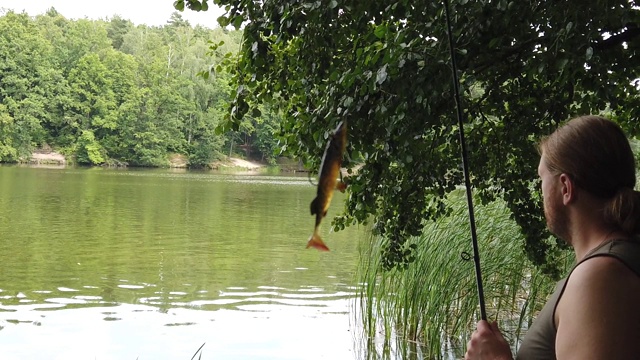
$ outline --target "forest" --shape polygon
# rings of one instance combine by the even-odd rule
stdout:
[[[237,53],[242,35],[240,31],[219,28],[211,29],[192,25],[176,11],[164,26],[135,25],[128,20],[117,16],[103,20],[67,19],[52,7],[44,14],[33,17],[8,11],[0,19],[0,162],[26,162],[34,151],[54,149],[79,165],[135,166],[156,167],[169,166],[171,157],[181,157],[189,167],[207,167],[214,161],[233,154],[271,163],[275,161],[277,114],[263,110],[245,118],[236,131],[215,132],[229,105],[231,93],[230,76],[223,65]]]

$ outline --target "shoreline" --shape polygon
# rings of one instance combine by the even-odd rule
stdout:
[[[39,149],[33,152],[29,160],[23,163],[29,165],[44,166],[61,167],[68,166],[70,163],[63,154],[55,151]],[[256,171],[267,167],[267,165],[252,161],[234,157],[231,157],[221,161],[216,161],[210,164],[210,168],[214,170],[225,168],[241,168],[250,171]],[[186,157],[178,154],[173,154],[169,156],[169,168],[188,168]]]
[[[236,157],[228,157],[222,160],[217,160],[210,163],[207,167],[201,168],[195,167],[191,169],[188,165],[188,158],[182,154],[172,153],[167,156],[168,166],[152,166],[148,168],[164,168],[177,169],[239,171],[253,173],[258,173],[264,171],[278,170],[283,173],[308,173],[309,169],[305,169],[301,161],[284,157],[278,158],[275,164],[269,164],[259,161],[249,160]],[[29,166],[40,167],[58,168],[77,165],[72,158],[68,158],[60,152],[55,151],[50,148],[41,148],[33,151],[28,159],[24,158],[16,164]],[[133,168],[147,168],[146,166],[130,166],[123,162],[111,159],[110,162],[100,165],[87,165],[88,167]]]

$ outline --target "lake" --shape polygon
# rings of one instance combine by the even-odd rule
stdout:
[[[331,251],[324,253],[304,248],[315,223],[308,206],[316,192],[306,176],[280,176],[229,174],[162,169],[51,168],[0,166],[0,358],[5,359],[190,359],[203,344],[200,359],[360,359],[353,313],[359,243],[365,237],[364,229],[352,228],[332,234],[329,218],[341,211],[344,195],[338,193],[320,230]]]

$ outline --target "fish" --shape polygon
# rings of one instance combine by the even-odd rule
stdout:
[[[322,220],[326,216],[335,188],[343,192],[346,187],[343,181],[338,179],[342,177],[340,170],[347,141],[347,134],[346,121],[342,120],[337,126],[327,144],[321,162],[316,197],[311,201],[310,208],[311,215],[315,215],[315,225],[313,233],[309,239],[306,248],[314,248],[323,251],[329,251],[329,248],[325,245],[318,232],[319,226]]]

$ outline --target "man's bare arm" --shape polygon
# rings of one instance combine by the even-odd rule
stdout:
[[[558,330],[556,338],[556,354],[558,360],[638,359],[637,347],[640,337],[640,321],[637,308],[640,304],[640,278],[617,259],[604,256],[590,259],[579,265],[571,275],[564,293],[557,307],[555,318]]]

